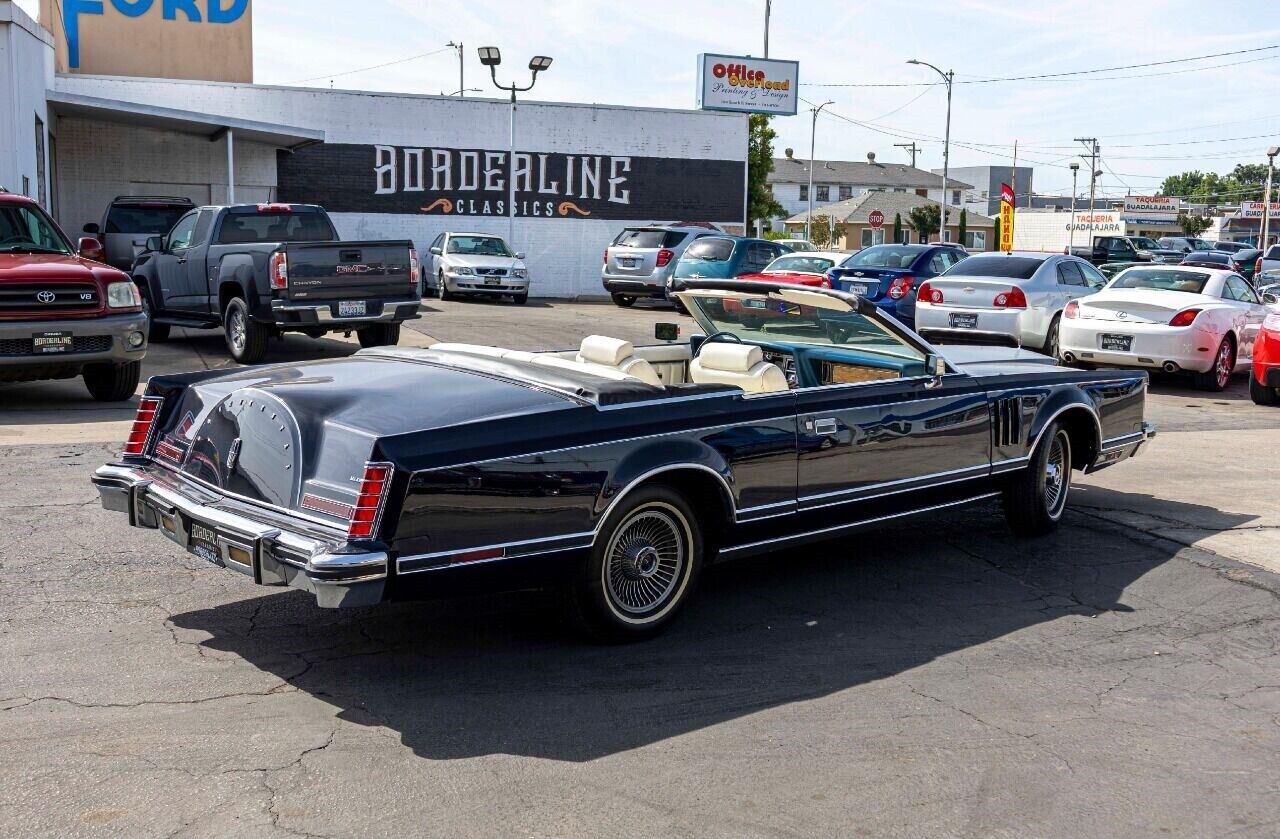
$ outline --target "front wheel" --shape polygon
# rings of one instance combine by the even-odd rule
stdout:
[[[517,305],[523,305],[527,304],[528,300],[528,291],[522,294],[518,294],[513,296],[513,302]]]
[[[613,303],[618,306],[624,308],[630,308],[636,303],[637,297],[633,295],[619,294],[616,293],[611,295]]]
[[[385,346],[393,346],[398,343],[400,332],[400,324],[377,324],[363,328],[357,331],[357,337],[362,348]]]
[[[1197,389],[1209,392],[1222,392],[1228,385],[1235,366],[1235,349],[1230,336],[1224,337],[1216,353],[1213,365],[1207,372],[1194,374],[1194,383]]]
[[[167,341],[170,336],[170,325],[156,322],[156,315],[152,306],[145,282],[137,279],[136,283],[139,289],[144,314],[149,318],[148,339],[149,343],[161,343]]]
[[[1055,423],[1046,429],[1028,467],[1011,476],[1003,491],[1003,503],[1007,520],[1012,530],[1019,536],[1043,536],[1056,529],[1064,513],[1072,476],[1072,457],[1070,436],[1063,427]]]
[[[442,301],[448,301],[456,299],[456,295],[449,290],[445,281],[443,273],[441,273],[438,278],[438,285],[439,299]]]
[[[223,317],[224,336],[231,357],[240,364],[253,364],[262,360],[266,353],[269,332],[267,327],[254,321],[251,317],[245,299],[235,296],[227,304]]]
[[[573,622],[588,635],[603,641],[620,642],[645,639],[661,632],[674,620],[695,587],[703,561],[704,541],[695,513],[683,496],[664,486],[652,486],[634,491],[608,516],[587,559],[568,593],[568,612]]]
[[[107,363],[88,364],[84,367],[82,375],[87,389],[95,400],[107,402],[119,402],[132,398],[140,381],[141,361],[134,361],[117,364]]]
[[[1266,386],[1258,381],[1251,369],[1250,374],[1250,397],[1255,404],[1266,406],[1275,406],[1280,405],[1280,391],[1276,388]]]

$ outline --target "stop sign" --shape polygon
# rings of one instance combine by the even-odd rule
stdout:
[[[872,211],[869,215],[869,223],[872,228],[878,230],[883,227],[885,219],[883,212],[877,209]]]

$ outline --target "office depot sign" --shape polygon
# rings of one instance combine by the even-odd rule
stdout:
[[[698,108],[706,110],[715,110],[774,115],[795,115],[798,110],[798,62],[709,54],[700,54],[698,58]]]

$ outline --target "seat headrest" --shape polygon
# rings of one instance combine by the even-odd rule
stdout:
[[[583,361],[610,366],[616,366],[634,354],[634,348],[631,342],[600,335],[590,335],[583,340],[580,347],[579,355]]]
[[[702,367],[711,370],[745,373],[749,371],[757,364],[763,361],[763,353],[761,348],[755,345],[714,342],[700,346],[697,358]]]

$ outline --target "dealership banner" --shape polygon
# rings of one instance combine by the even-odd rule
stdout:
[[[508,213],[508,154],[507,150],[409,147],[385,145],[319,144],[278,154],[278,201],[320,204],[331,212],[506,217]],[[514,156],[515,216],[570,219],[704,221],[741,224],[745,214],[745,167],[743,161],[518,151]]]
[[[1013,250],[1014,230],[1015,220],[1014,209],[1015,193],[1010,185],[1001,183],[1001,199],[999,215],[1000,225],[1000,233],[999,250],[1009,252]]]
[[[1263,202],[1259,201],[1247,201],[1241,203],[1241,209],[1237,216],[1239,218],[1254,218],[1261,219],[1264,214],[1264,209],[1267,205]],[[1270,217],[1280,217],[1280,202],[1271,202],[1269,212],[1266,214]]]
[[[702,110],[716,110],[784,116],[796,115],[798,111],[798,62],[712,54],[698,54],[697,105]]]

